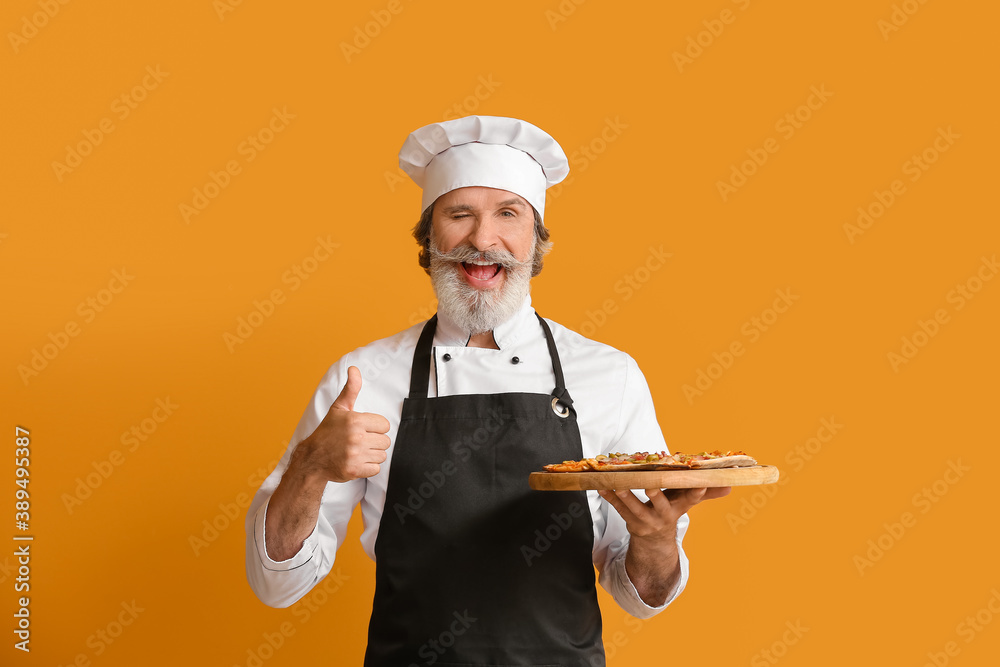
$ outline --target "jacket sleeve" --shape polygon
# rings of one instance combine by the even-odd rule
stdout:
[[[681,572],[679,580],[662,605],[653,607],[642,600],[626,572],[625,563],[629,541],[629,537],[624,521],[617,512],[602,500],[607,517],[607,525],[594,559],[599,571],[599,583],[613,598],[624,611],[639,619],[648,619],[663,611],[683,590],[688,580],[689,562],[683,549],[682,542],[689,523],[689,516],[685,514],[680,517],[677,524],[677,545]],[[644,502],[648,499],[642,491],[634,491],[637,497]]]
[[[663,605],[654,607],[645,603],[638,594],[625,569],[625,560],[629,543],[629,534],[624,520],[613,507],[591,490],[600,506],[599,511],[592,513],[595,521],[595,539],[594,562],[599,571],[599,583],[625,611],[636,618],[647,619],[663,611],[683,590],[688,580],[689,564],[682,543],[690,519],[686,513],[678,519],[676,539],[680,566],[680,578]],[[656,417],[653,402],[647,383],[636,363],[630,356],[625,355],[625,369],[618,429],[610,446],[610,450],[626,452],[668,450]],[[649,500],[643,492],[636,489],[635,494],[642,503]]]
[[[342,359],[329,369],[313,396],[295,431],[288,447],[275,469],[265,480],[253,499],[246,516],[246,572],[250,587],[261,601],[272,607],[281,608],[289,606],[304,596],[329,573],[333,565],[337,549],[344,541],[352,512],[364,495],[366,482],[363,478],[343,483],[328,482],[322,498],[320,510],[316,524],[298,552],[287,560],[273,561],[266,552],[265,520],[269,500],[288,465],[292,453],[298,444],[315,431],[335,399],[346,377],[346,363]]]

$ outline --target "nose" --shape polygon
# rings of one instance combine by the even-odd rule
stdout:
[[[479,216],[469,236],[469,243],[478,250],[482,252],[499,246],[498,225],[488,216]]]

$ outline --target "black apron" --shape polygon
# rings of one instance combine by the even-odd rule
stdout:
[[[437,316],[426,323],[414,353],[409,396],[404,402],[389,473],[386,499],[376,542],[376,584],[365,665],[371,667],[406,667],[424,665],[605,665],[592,555],[594,533],[586,492],[542,492],[529,489],[527,476],[547,463],[583,458],[579,428],[550,329],[540,316],[557,384],[552,394],[510,393],[426,397]]]

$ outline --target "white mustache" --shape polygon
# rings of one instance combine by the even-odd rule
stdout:
[[[439,261],[456,262],[484,261],[493,264],[498,264],[508,271],[532,265],[532,260],[519,261],[511,252],[504,250],[494,250],[480,251],[468,244],[459,245],[447,253],[441,251],[431,243],[430,252],[432,258]]]

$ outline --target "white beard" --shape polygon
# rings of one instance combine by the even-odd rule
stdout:
[[[430,274],[438,302],[438,310],[456,323],[459,327],[473,335],[489,332],[514,315],[530,292],[530,283],[534,253],[534,243],[528,260],[521,262],[511,253],[503,250],[480,252],[465,243],[445,254],[438,250],[432,236],[430,244]],[[459,273],[462,269],[456,264],[474,259],[483,259],[488,262],[501,264],[506,275],[500,287],[487,290],[473,288]]]

